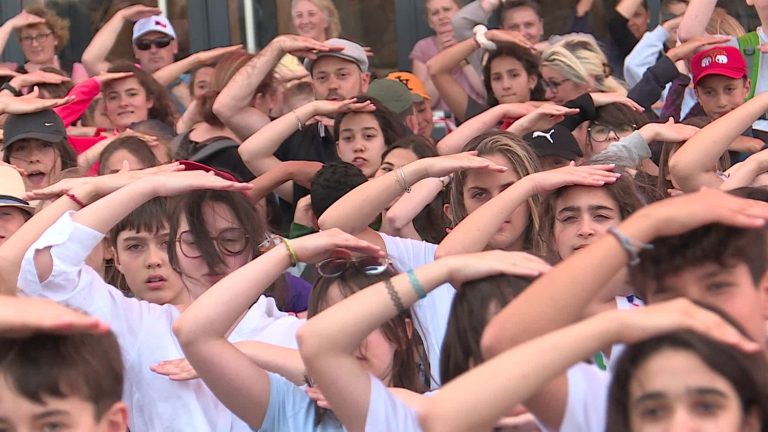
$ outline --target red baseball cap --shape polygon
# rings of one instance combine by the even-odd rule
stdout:
[[[721,75],[735,79],[744,77],[748,74],[746,62],[743,56],[738,48],[731,46],[718,46],[698,53],[691,59],[691,72],[695,86],[703,78],[710,75]]]

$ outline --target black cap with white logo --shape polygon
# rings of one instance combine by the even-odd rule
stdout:
[[[34,113],[26,114],[15,114],[9,115],[4,126],[3,147],[4,150],[14,143],[20,140],[30,138],[37,139],[52,143],[61,141],[67,137],[65,128],[62,119],[51,109]]]
[[[556,125],[548,130],[535,131],[524,136],[523,139],[529,143],[539,157],[554,156],[561,157],[567,160],[574,160],[582,156],[582,152],[577,142],[571,132],[566,128],[560,125]]]

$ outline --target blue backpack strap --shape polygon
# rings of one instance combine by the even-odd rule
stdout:
[[[760,63],[760,40],[756,31],[752,31],[738,38],[738,45],[745,59],[749,73],[750,83],[750,91],[747,99],[751,99],[754,95],[756,89]]]

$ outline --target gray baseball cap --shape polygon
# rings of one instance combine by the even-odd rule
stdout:
[[[365,51],[361,45],[345,39],[335,38],[324,41],[324,43],[331,46],[343,47],[343,51],[327,52],[317,52],[317,59],[305,59],[304,64],[305,68],[311,73],[315,61],[321,57],[332,56],[344,59],[353,62],[360,68],[362,72],[368,72],[369,63]]]

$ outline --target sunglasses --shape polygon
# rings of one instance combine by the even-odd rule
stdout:
[[[145,51],[149,50],[153,46],[158,49],[164,48],[169,46],[173,39],[171,38],[159,38],[157,39],[140,39],[135,41],[135,45],[138,50]]]
[[[347,258],[334,257],[323,260],[316,264],[316,268],[319,274],[324,277],[337,277],[347,270],[351,266],[363,273],[370,276],[384,273],[390,266],[392,262],[387,258],[364,256],[361,257]]]

